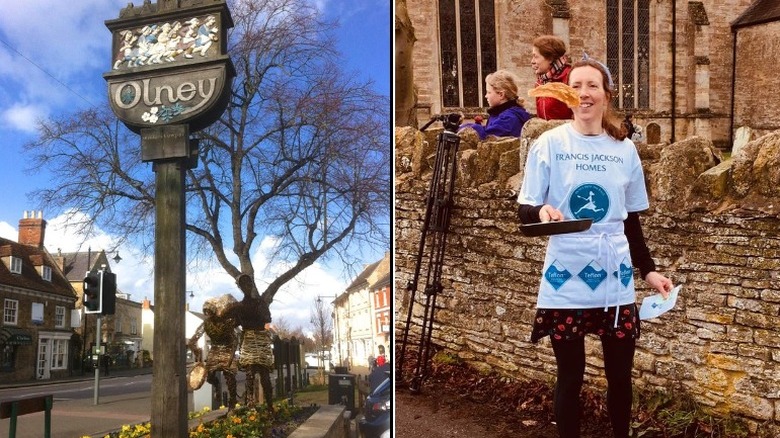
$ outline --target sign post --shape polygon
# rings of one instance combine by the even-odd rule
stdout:
[[[188,437],[185,335],[186,256],[185,235],[185,171],[197,166],[197,142],[190,139],[190,134],[208,126],[218,119],[226,108],[235,71],[227,53],[227,31],[233,23],[225,0],[159,0],[154,4],[147,0],[139,8],[131,4],[121,10],[118,19],[106,21],[106,26],[113,32],[111,71],[104,74],[108,87],[108,97],[113,111],[128,128],[141,136],[141,159],[152,163],[156,178],[156,205],[154,291],[154,321],[151,435],[163,437]]]
[[[97,356],[98,360],[95,362],[94,371],[94,384],[93,403],[96,407],[99,403],[99,381],[100,359],[99,350],[101,343],[101,331],[102,323],[101,318],[99,313],[96,320],[96,331],[95,352],[93,352],[93,357]]]

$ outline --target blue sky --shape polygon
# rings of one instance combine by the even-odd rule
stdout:
[[[51,0],[31,0],[4,4],[0,16],[0,141],[3,157],[0,161],[0,184],[3,193],[0,211],[0,236],[16,240],[18,235],[18,223],[24,212],[35,208],[37,203],[26,196],[30,191],[54,183],[44,171],[28,171],[29,164],[23,154],[22,145],[34,138],[36,121],[65,114],[105,102],[107,86],[102,76],[111,66],[110,33],[104,24],[105,20],[118,18],[120,9],[128,5],[128,0],[81,0],[74,2]],[[377,92],[390,96],[391,28],[392,7],[389,0],[364,0],[357,2],[342,0],[311,0],[327,18],[339,18],[340,26],[336,33],[347,70],[355,72],[360,78],[374,80]],[[278,294],[272,310],[294,326],[300,325],[308,329],[310,310],[317,295],[326,291],[343,291],[349,281],[337,267],[316,265],[306,271],[302,281],[291,285],[288,291]],[[137,258],[131,246],[120,249],[123,262],[111,268],[117,273],[120,290],[131,293],[131,299],[138,301],[154,295],[152,277],[132,280],[131,272],[149,269],[150,262]],[[233,289],[232,281],[221,274],[221,268],[215,267],[214,271],[188,276],[188,288],[197,291],[190,307],[199,310],[205,298]],[[76,238],[64,228],[58,212],[44,212],[42,217],[48,221],[45,245],[50,252],[86,250],[86,246],[78,247],[84,239]],[[85,244],[95,250],[107,247],[112,236],[98,235],[88,239]],[[262,264],[264,246],[272,243],[264,241],[254,258]],[[383,256],[381,251],[364,264],[376,261]],[[134,0],[135,5],[140,6],[143,0]]]

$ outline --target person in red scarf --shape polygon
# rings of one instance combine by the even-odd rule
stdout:
[[[571,69],[571,65],[566,56],[566,46],[563,40],[553,35],[543,35],[533,40],[533,54],[531,62],[531,66],[537,76],[536,87],[549,82],[557,82],[568,83],[568,76]],[[572,110],[564,103],[552,97],[536,97],[536,104],[537,116],[545,120],[560,119],[573,119]]]

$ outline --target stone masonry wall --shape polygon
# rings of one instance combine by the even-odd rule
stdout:
[[[669,145],[638,145],[645,169],[652,209],[642,215],[643,230],[659,270],[684,287],[675,309],[656,320],[644,321],[635,359],[635,383],[640,386],[689,391],[702,404],[722,414],[733,413],[755,424],[780,419],[780,248],[778,208],[780,204],[780,131],[750,142],[733,158],[724,162],[710,142],[696,137]],[[518,230],[515,197],[527,151],[534,138],[556,124],[533,119],[527,126],[521,139],[508,138],[479,143],[470,131],[462,135],[454,203],[442,277],[444,289],[438,296],[432,341],[484,371],[495,371],[516,378],[549,380],[555,377],[555,361],[547,338],[535,346],[529,340],[547,238],[525,238]],[[395,264],[397,337],[404,328],[410,299],[404,287],[414,272],[435,144],[435,132],[421,133],[410,128],[399,128],[396,133],[396,221]],[[600,343],[592,336],[586,344],[588,352],[586,382],[605,387]],[[420,330],[423,293],[418,292],[411,327],[412,338]],[[652,293],[637,276],[638,300]],[[425,282],[425,263],[420,282]]]
[[[755,62],[759,59],[776,59],[780,54],[780,41],[776,38],[767,38],[767,35],[777,35],[780,30],[780,22],[775,22],[740,30],[736,38],[738,47],[737,53],[735,91],[735,126],[751,126],[761,134],[780,127],[780,105],[775,104],[780,101],[780,90],[777,86],[777,72],[769,64],[762,62]]]

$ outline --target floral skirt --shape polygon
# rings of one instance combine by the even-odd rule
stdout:
[[[603,307],[586,309],[538,309],[535,317],[531,339],[534,344],[547,335],[556,340],[571,340],[583,338],[588,332],[599,336],[609,336],[619,338],[629,337],[636,339],[640,336],[640,324],[638,316],[638,310],[636,304],[619,305],[617,325],[615,327],[615,317],[616,307],[610,307],[605,311]]]

